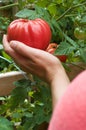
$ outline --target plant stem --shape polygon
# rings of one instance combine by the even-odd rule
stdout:
[[[74,14],[65,15],[65,17],[70,17],[77,16],[77,14],[78,13]],[[86,15],[86,13],[81,13],[81,15]]]
[[[82,3],[74,6],[71,8],[76,8],[80,6],[82,6],[86,4],[86,2],[84,2]]]
[[[22,70],[16,65],[14,61],[11,61],[2,56],[0,56],[0,58],[4,60],[10,64],[14,64],[13,65],[17,70],[21,72],[25,79],[28,80],[28,78],[26,74],[24,74]]]
[[[15,4],[11,4],[0,7],[0,10],[3,10],[9,8],[20,5],[17,3],[13,3]]]
[[[0,58],[11,64],[13,62],[7,59],[2,56],[0,56]]]
[[[83,3],[70,7],[56,20],[58,21],[64,17],[68,12],[80,6],[82,6],[86,4],[86,2],[83,2]]]

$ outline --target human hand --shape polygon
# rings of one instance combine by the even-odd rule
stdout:
[[[33,74],[37,76],[48,83],[49,84],[51,88],[52,96],[53,108],[54,108],[59,98],[62,96],[66,89],[69,83],[69,79],[67,75],[66,74],[65,70],[62,65],[59,59],[54,56],[51,54],[45,51],[33,48],[26,45],[20,42],[16,41],[11,41],[10,44],[7,40],[7,35],[4,35],[3,38],[3,43],[4,49],[14,60],[22,69],[23,70],[27,72],[28,73],[29,73]]]
[[[56,57],[52,55],[47,52],[37,49],[27,46],[24,44],[17,41],[11,41],[10,44],[7,40],[7,35],[4,35],[3,38],[3,43],[4,49],[14,60],[22,69],[23,70],[27,72],[31,73],[38,76],[40,78],[49,83],[52,81],[58,71],[61,66],[62,68],[61,62]]]

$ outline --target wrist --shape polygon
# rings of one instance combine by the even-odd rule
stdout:
[[[60,98],[62,97],[66,90],[70,82],[70,81],[65,71],[65,70],[62,65],[61,66],[60,65],[58,69],[57,69],[55,74],[50,84],[52,97],[53,108],[54,108]]]

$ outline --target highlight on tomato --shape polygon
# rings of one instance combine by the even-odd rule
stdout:
[[[76,27],[74,31],[74,35],[77,39],[81,40],[85,40],[86,38],[86,28],[83,28],[83,29],[80,27]]]
[[[54,54],[55,50],[57,49],[59,45],[56,43],[50,43],[47,48],[46,51],[52,54]],[[58,58],[60,58],[58,59],[62,62],[66,62],[67,56],[68,55],[54,55]]]
[[[38,18],[33,20],[23,19],[17,19],[11,22],[9,26],[8,25],[7,33],[8,41],[15,40],[22,42],[27,45],[34,48],[45,50],[48,46],[50,42],[51,38],[51,30],[49,25],[45,20]]]

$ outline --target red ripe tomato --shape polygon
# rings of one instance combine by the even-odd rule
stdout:
[[[8,27],[7,31],[8,41],[15,40],[22,42],[27,45],[31,47],[40,49],[45,50],[49,44],[49,43],[51,39],[51,32],[49,24],[45,21],[39,18],[34,20],[22,19],[18,19],[13,21],[13,23],[12,21]]]
[[[53,54],[57,47],[57,44],[55,43],[50,43],[47,48],[46,51],[52,54]]]
[[[57,49],[59,45],[56,43],[50,43],[47,48],[46,51],[52,54],[54,54],[55,50]],[[65,62],[67,58],[67,56],[65,55],[55,55],[56,57],[60,59],[61,62]]]
[[[67,56],[68,55],[56,55],[56,57],[60,59],[61,62],[66,62]]]

